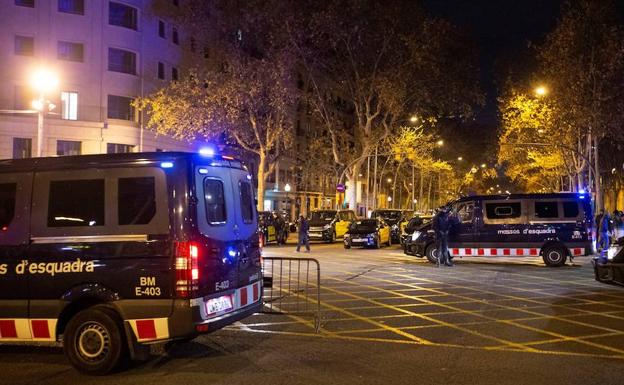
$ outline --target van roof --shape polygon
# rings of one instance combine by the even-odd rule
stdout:
[[[468,201],[477,199],[484,200],[503,200],[510,199],[510,200],[525,199],[580,199],[581,196],[587,196],[587,194],[573,193],[528,193],[524,194],[505,194],[483,195],[478,195],[468,196],[462,197],[456,200],[457,202]]]
[[[75,169],[99,167],[113,167],[134,165],[147,166],[154,166],[164,161],[189,160],[203,161],[212,159],[228,161],[230,167],[243,168],[242,164],[239,160],[229,157],[225,157],[218,155],[208,158],[197,153],[185,152],[143,152],[141,153],[127,153],[105,154],[84,155],[15,159],[10,159],[0,160],[0,173],[5,172],[11,172],[45,170],[52,170]]]

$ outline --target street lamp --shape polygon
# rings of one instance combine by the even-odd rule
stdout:
[[[287,197],[286,195],[288,206],[288,215],[289,219],[292,219],[291,213],[292,207],[289,196],[289,192],[291,191],[291,187],[289,183],[286,183],[284,187],[284,192],[285,190]]]
[[[534,91],[537,96],[545,96],[548,92],[547,88],[544,86],[538,86]]]
[[[55,73],[49,70],[41,68],[33,73],[31,79],[31,85],[38,93],[38,98],[32,102],[32,107],[38,112],[37,129],[37,157],[41,157],[43,153],[43,148],[44,126],[43,124],[44,112],[46,105],[50,111],[56,107],[51,103],[45,99],[45,95],[58,87],[58,78]]]
[[[481,168],[486,168],[486,164],[484,163],[482,163],[481,166]]]
[[[463,161],[463,157],[461,156],[460,156],[456,159],[459,161]]]
[[[444,141],[442,140],[438,140],[436,143],[436,145],[441,147],[442,146],[444,145]]]
[[[410,122],[414,123],[418,121],[418,117],[414,115],[415,116],[410,117]]]

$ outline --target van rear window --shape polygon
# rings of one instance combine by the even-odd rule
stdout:
[[[226,206],[224,194],[224,187],[221,180],[210,178],[206,178],[204,181],[204,195],[206,211],[206,216],[207,222],[211,225],[217,225],[225,223],[227,219]]]
[[[152,219],[156,213],[155,190],[155,177],[136,177],[134,178],[120,178],[118,182],[118,217],[119,225],[141,225],[148,224]]]
[[[241,209],[241,214],[243,222],[250,225],[253,221],[253,210],[254,202],[252,190],[250,184],[246,182],[241,181],[239,184],[240,195]]]
[[[558,202],[554,201],[535,201],[535,218],[559,218],[558,207]]]
[[[50,183],[48,210],[48,218],[47,223],[48,227],[103,226],[105,221],[105,184],[104,179],[95,179],[91,180],[74,180],[52,181]]]
[[[0,228],[4,229],[10,224],[14,217],[15,212],[16,196],[16,183],[4,183],[0,185]]]
[[[488,219],[498,219],[517,218],[521,216],[521,202],[501,202],[499,203],[486,203],[486,212]]]
[[[569,218],[577,218],[579,214],[579,207],[578,202],[574,201],[570,201],[566,202],[562,202],[563,206],[564,217]]]

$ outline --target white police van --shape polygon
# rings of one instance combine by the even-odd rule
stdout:
[[[461,198],[449,204],[455,223],[449,234],[449,251],[452,257],[541,257],[547,266],[563,266],[568,258],[588,255],[593,252],[591,229],[592,215],[589,195],[584,194],[570,193],[553,193],[551,194],[519,194],[470,196]],[[432,223],[427,223],[414,231],[404,244],[404,252],[409,255],[427,258],[432,264],[438,260]]]
[[[199,154],[161,152],[57,157],[0,161],[0,343],[37,343],[62,341],[68,360],[80,371],[91,374],[106,374],[130,357],[138,357],[146,345],[171,340],[192,338],[201,333],[211,332],[260,310],[262,294],[261,264],[256,211],[251,177],[242,162],[226,156],[203,156]]]

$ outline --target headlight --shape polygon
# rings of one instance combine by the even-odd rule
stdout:
[[[416,241],[421,235],[421,232],[420,231],[416,231],[412,234],[411,239],[412,241]]]
[[[325,230],[329,230],[331,227],[331,225],[329,224],[325,224],[327,225],[324,225],[323,229]]]

